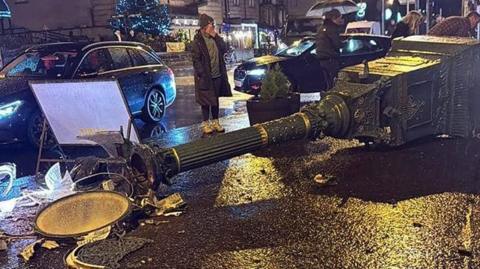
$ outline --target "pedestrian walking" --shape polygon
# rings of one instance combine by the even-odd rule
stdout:
[[[427,34],[433,36],[445,36],[468,37],[472,37],[475,31],[475,29],[480,21],[480,14],[475,11],[471,11],[466,17],[456,16],[449,17],[444,20],[437,23]]]
[[[194,38],[192,45],[192,54],[194,70],[195,94],[196,102],[201,106],[203,121],[201,127],[203,134],[209,134],[216,132],[225,132],[224,128],[219,124],[219,97],[232,96],[231,89],[228,80],[226,67],[223,56],[227,51],[227,47],[224,41],[215,30],[215,24],[213,18],[205,14],[201,14],[199,18],[199,24],[200,28]]]
[[[416,11],[411,11],[398,23],[397,23],[396,27],[391,37],[393,39],[399,37],[407,37],[414,34],[419,27],[424,21],[424,17],[423,16],[420,12]]]
[[[340,50],[343,46],[340,36],[341,29],[340,27],[344,22],[342,15],[337,9],[333,9],[324,14],[325,18],[323,25],[320,26],[316,37],[316,55],[321,65],[327,72],[328,89],[333,87],[333,83],[338,74],[340,67],[339,56]]]

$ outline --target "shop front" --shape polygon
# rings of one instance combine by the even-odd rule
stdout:
[[[223,23],[221,29],[221,35],[230,47],[231,49],[235,51],[235,55],[236,61],[240,61],[249,59],[254,56],[254,50],[259,49],[260,46],[259,41],[259,32],[257,23],[251,22],[240,22],[230,21],[227,23]]]

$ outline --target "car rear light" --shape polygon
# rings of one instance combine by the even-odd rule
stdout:
[[[259,90],[261,87],[261,83],[254,83],[256,84],[252,84],[251,87],[253,90]]]

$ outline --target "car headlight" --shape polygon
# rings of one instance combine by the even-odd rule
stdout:
[[[265,74],[266,72],[266,70],[264,69],[255,69],[251,70],[247,70],[247,74],[249,75],[256,76],[261,76]]]
[[[5,104],[0,106],[0,119],[8,117],[15,113],[18,109],[23,103],[23,101],[18,100],[13,102]]]

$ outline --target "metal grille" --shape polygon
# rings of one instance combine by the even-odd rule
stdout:
[[[76,259],[80,262],[88,264],[105,266],[105,268],[120,268],[119,262],[128,254],[142,248],[147,243],[153,242],[153,240],[134,237],[126,237],[119,239],[113,239],[97,241],[86,245],[80,248],[76,254]]]

